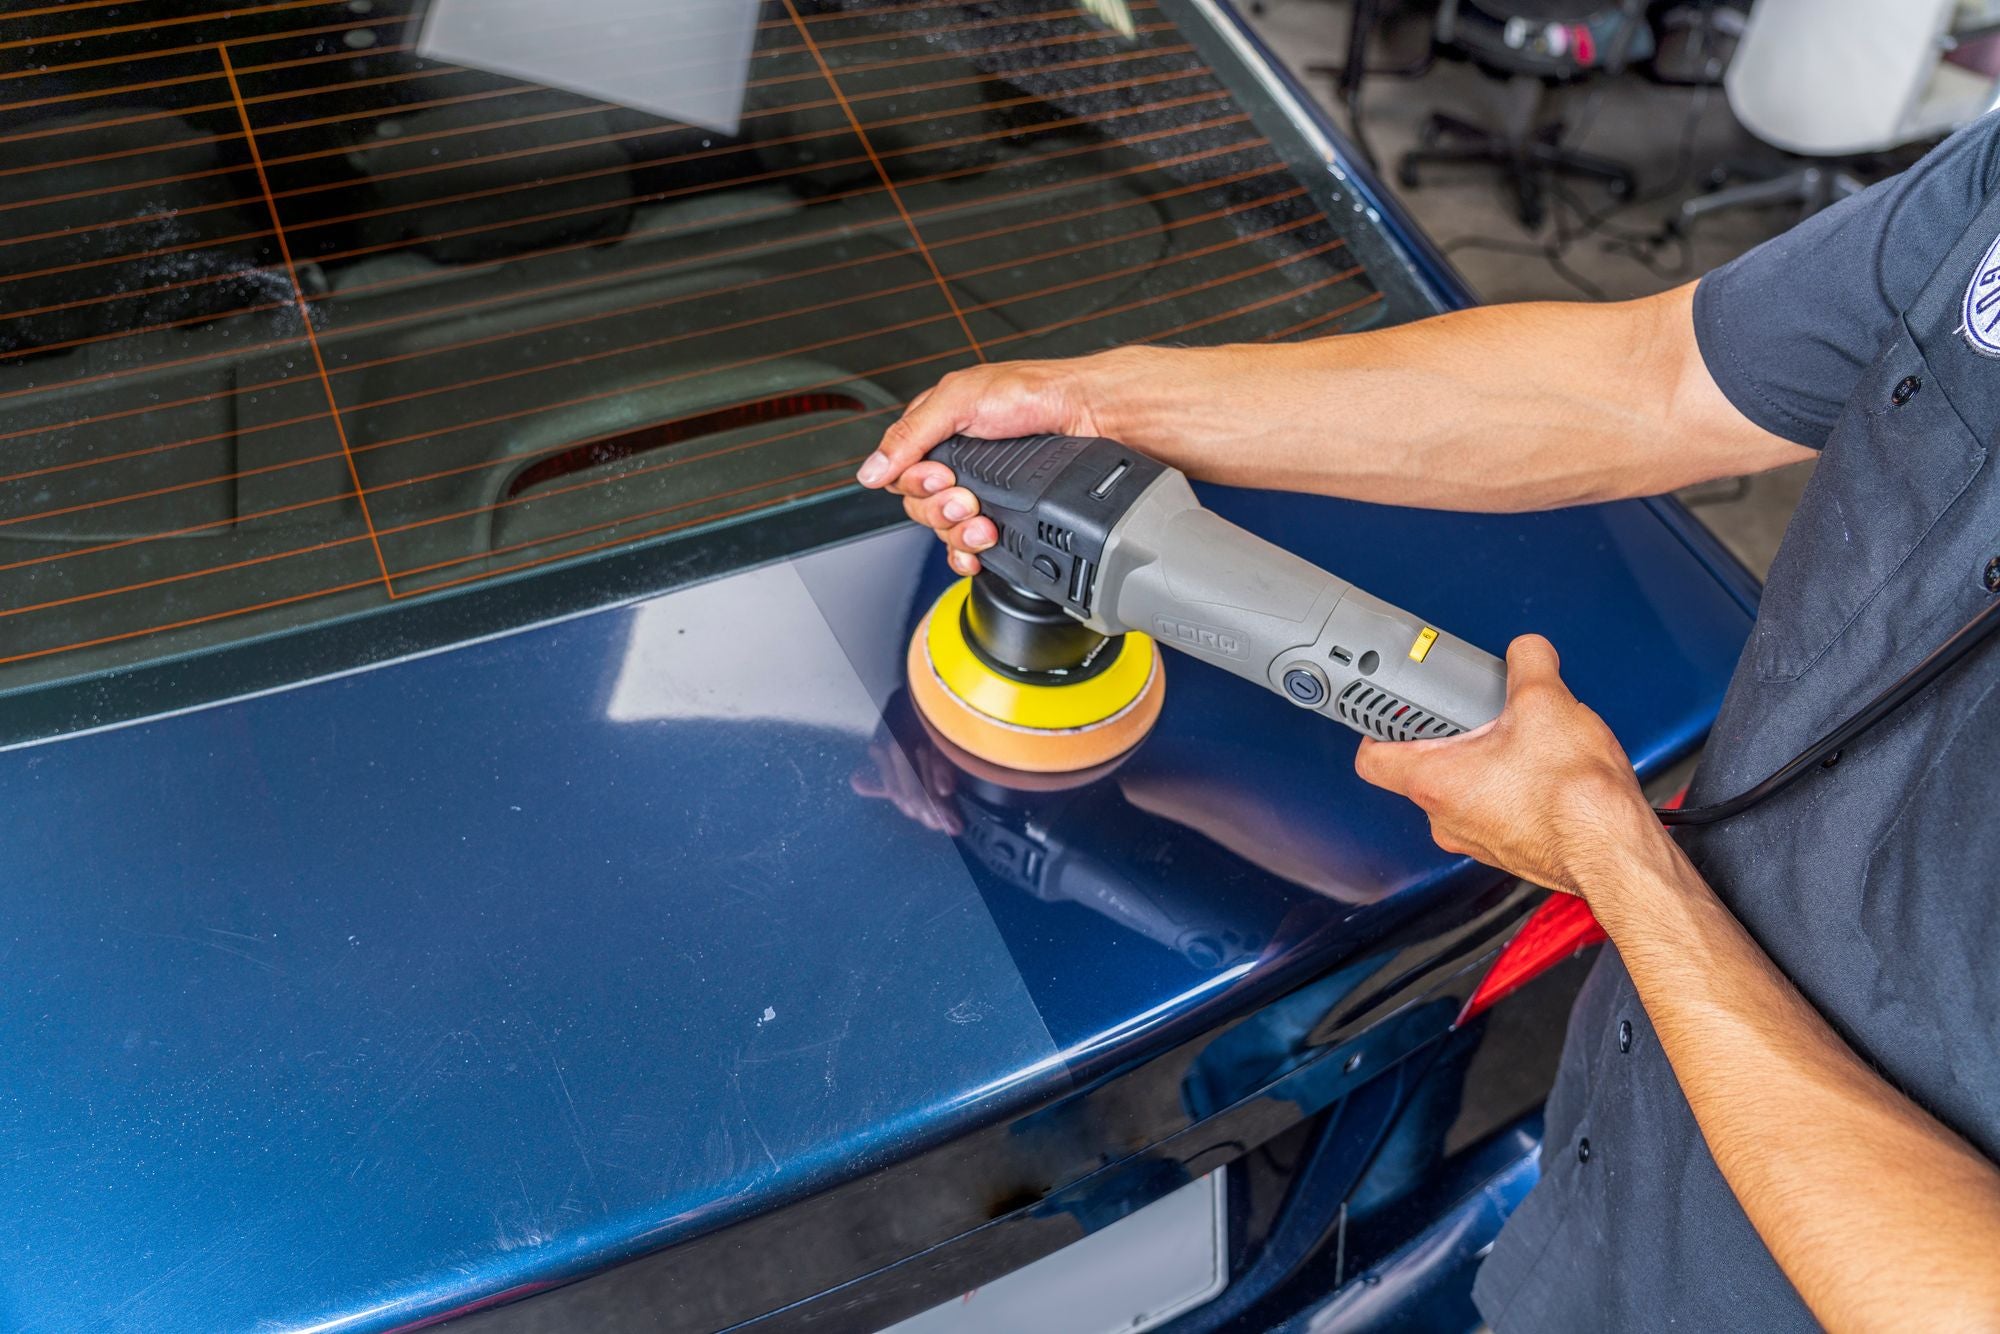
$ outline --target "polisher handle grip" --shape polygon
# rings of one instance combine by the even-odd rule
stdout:
[[[1098,596],[1106,632],[1140,629],[1165,643],[1276,691],[1292,702],[1383,740],[1443,738],[1478,726],[1496,717],[1505,703],[1505,665],[1492,655],[1364,591],[1201,507],[1183,475],[1168,468],[1133,501],[1105,542]]]
[[[1069,614],[1095,627],[1097,577],[1110,529],[1148,485],[1172,470],[1109,439],[1043,435],[995,441],[956,436],[938,445],[928,457],[952,468],[959,484],[972,491],[997,531],[998,543],[981,553],[982,564],[1018,589],[1061,605]]]

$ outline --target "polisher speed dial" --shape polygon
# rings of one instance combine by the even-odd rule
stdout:
[[[1092,630],[1108,637],[1136,630],[1275,691],[1293,703],[1385,740],[1439,738],[1475,728],[1496,717],[1506,700],[1503,662],[1202,508],[1183,474],[1112,440],[1046,435],[993,442],[957,436],[932,451],[976,497],[999,531],[998,544],[980,555],[983,565],[1020,591],[1046,599]]]

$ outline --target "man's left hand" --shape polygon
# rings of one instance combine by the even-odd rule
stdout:
[[[1355,764],[1362,779],[1410,798],[1430,816],[1432,837],[1447,851],[1465,854],[1536,884],[1582,896],[1618,879],[1617,868],[1664,833],[1640,789],[1627,757],[1604,721],[1574,698],[1560,678],[1558,654],[1545,638],[1531,635],[1516,639],[1509,648],[1507,703],[1497,720],[1459,737],[1398,743],[1363,739]]]

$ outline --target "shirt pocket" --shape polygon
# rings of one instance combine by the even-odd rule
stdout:
[[[1756,671],[1764,682],[1788,682],[1804,676],[1857,621],[1886,607],[1889,620],[1929,620],[1917,581],[1925,562],[1913,558],[1986,460],[1986,440],[1961,417],[1920,340],[1900,321],[1893,338],[1863,377],[1817,462],[1770,571],[1753,637]],[[1996,392],[2000,392],[2000,362],[1989,366]],[[1898,389],[1914,378],[1915,390]]]

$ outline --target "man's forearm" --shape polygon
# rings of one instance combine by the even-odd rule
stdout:
[[[915,398],[856,472],[860,483],[900,494],[908,516],[931,527],[950,545],[953,569],[969,575],[1000,534],[948,468],[924,456],[956,433],[995,440],[1044,433],[1113,437],[1199,479],[1412,506],[1479,511],[1532,510],[1664,492],[1711,478],[1759,471],[1811,457],[1811,451],[1764,431],[1735,409],[1710,377],[1695,335],[1692,286],[1638,301],[1606,305],[1540,303],[1473,309],[1389,329],[1289,344],[1188,348],[1129,346],[1081,358],[984,364],[955,371]]]
[[[1645,300],[1607,305],[1540,303],[1478,308],[1381,331],[1278,346],[1242,346],[1172,353],[1186,363],[1126,361],[1131,376],[1122,384],[1117,361],[1106,359],[1107,417],[1134,442],[1153,446],[1195,476],[1234,484],[1314,491],[1388,503],[1471,510],[1527,510],[1661,492],[1715,477],[1756,471],[1810,456],[1809,451],[1764,432],[1739,415],[1709,379],[1694,338],[1690,287]]]
[[[1994,1328],[2000,1315],[2000,1170],[1866,1066],[1801,996],[1664,835],[1594,870],[1585,891],[1619,950],[1714,1157],[1759,1234],[1818,1318],[1832,1328]]]

